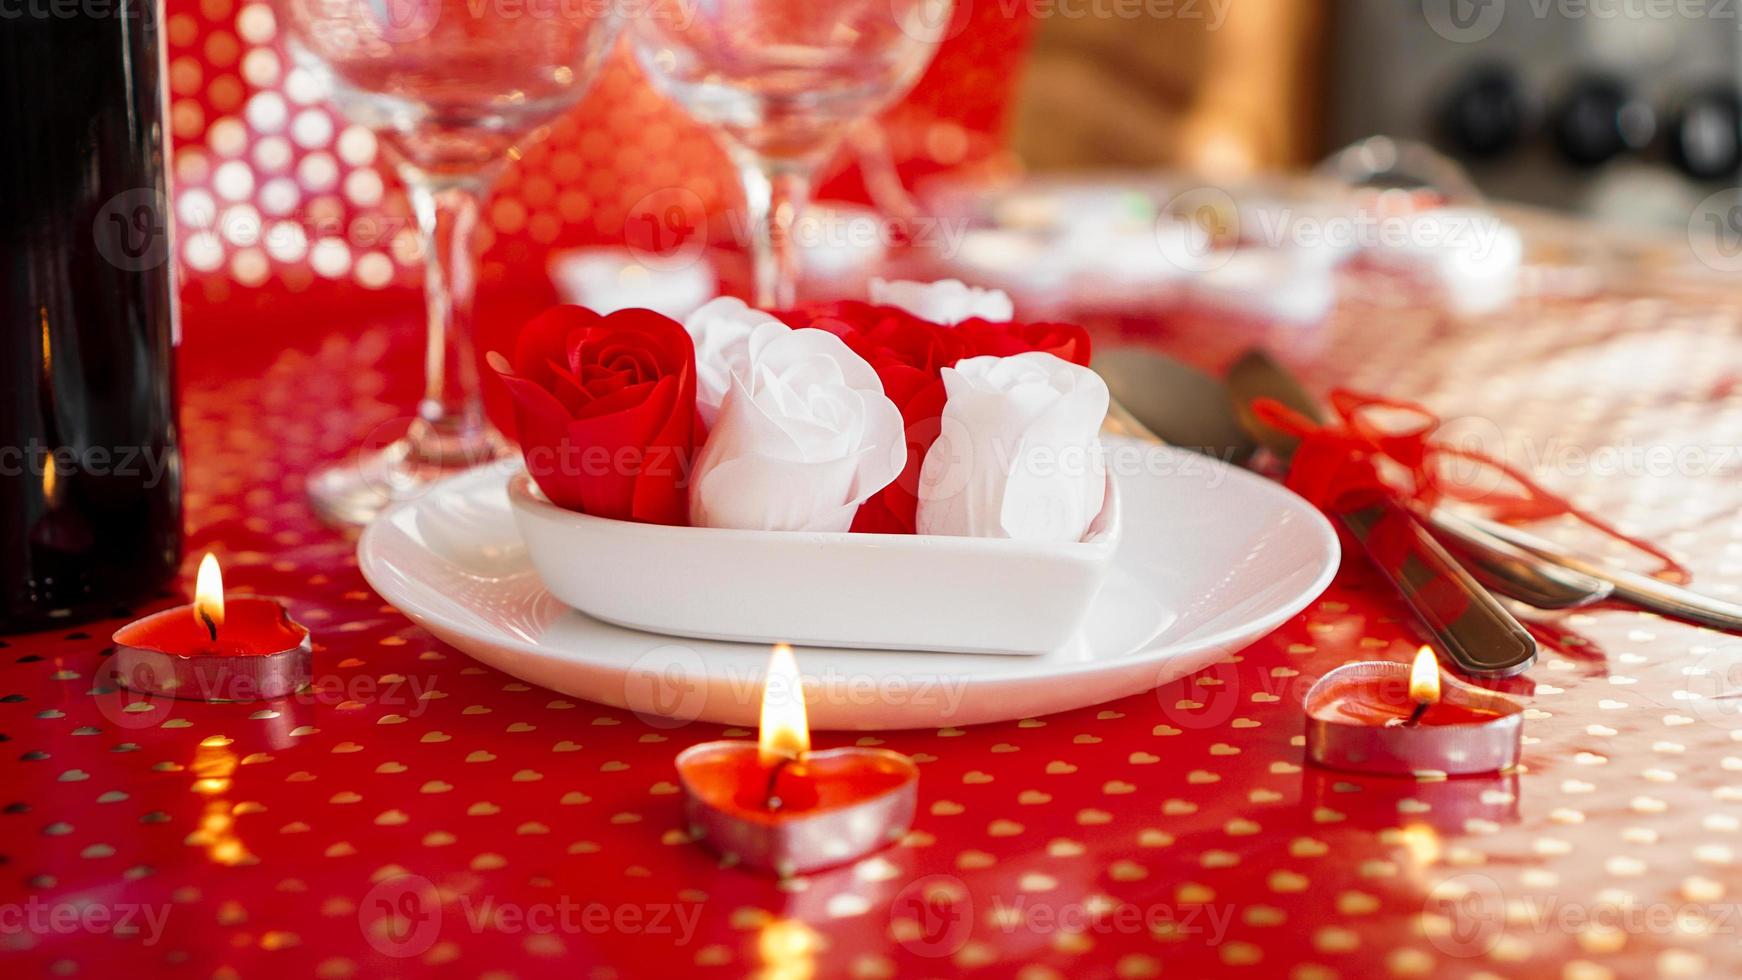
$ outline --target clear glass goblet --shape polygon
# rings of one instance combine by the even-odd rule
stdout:
[[[799,257],[790,232],[809,198],[815,173],[854,122],[881,110],[905,94],[931,60],[949,27],[953,0],[650,0],[648,14],[634,19],[629,28],[637,61],[653,85],[697,120],[714,128],[740,174],[748,212],[756,305],[783,309],[794,304]]]
[[[380,449],[360,450],[356,458],[326,466],[310,474],[309,496],[323,518],[345,526],[365,523],[390,502],[415,495],[430,483],[501,454],[503,442],[484,416],[473,344],[474,234],[480,210],[505,159],[519,147],[542,136],[546,125],[581,98],[622,23],[612,0],[278,0],[278,16],[295,62],[323,81],[330,99],[347,117],[374,130],[407,189],[421,237],[427,311],[424,394],[407,433]]]

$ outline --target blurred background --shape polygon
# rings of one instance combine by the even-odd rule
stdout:
[[[1722,4],[1510,3],[1459,0],[959,0],[947,40],[915,90],[878,119],[861,124],[825,172],[817,220],[833,223],[806,245],[812,291],[849,291],[871,271],[950,273],[997,283],[1013,268],[1024,269],[1037,308],[1081,306],[1068,292],[1078,272],[1101,277],[1093,298],[1158,304],[1184,273],[1214,273],[1201,292],[1233,303],[1283,277],[1286,295],[1257,303],[1263,315],[1306,320],[1323,313],[1325,287],[1296,270],[1133,258],[1132,238],[1168,240],[1168,218],[1186,218],[1193,256],[1254,236],[1250,208],[1290,201],[1291,214],[1338,199],[1304,178],[1433,192],[1433,202],[1494,206],[1513,223],[1541,225],[1529,257],[1561,269],[1604,269],[1589,233],[1555,236],[1556,215],[1578,215],[1620,234],[1608,243],[1638,271],[1716,272],[1685,245],[1691,233],[1742,234],[1724,195],[1742,162],[1738,15]],[[169,0],[167,28],[179,256],[185,289],[222,303],[236,286],[276,285],[297,293],[325,280],[371,291],[416,285],[422,264],[406,198],[368,131],[330,110],[310,73],[291,64],[272,5],[262,0]],[[740,282],[743,226],[734,176],[711,136],[653,92],[619,49],[581,105],[518,150],[483,216],[482,292],[540,288],[605,305],[634,300],[636,287],[679,298]],[[676,252],[701,256],[699,272],[633,259]],[[1375,135],[1391,138],[1324,168],[1328,154]],[[1524,287],[1581,288],[1571,274],[1526,277]],[[1641,249],[1661,240],[1670,251],[1641,262]]]

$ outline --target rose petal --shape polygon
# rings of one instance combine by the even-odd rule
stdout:
[[[705,424],[712,426],[730,389],[733,375],[745,371],[749,362],[748,342],[752,333],[766,324],[780,324],[779,320],[732,297],[719,297],[704,305],[686,318],[683,325],[694,343],[697,378],[698,406]]]
[[[1023,432],[1005,485],[997,521],[1006,536],[1022,540],[1078,541],[1103,507],[1106,483],[1105,464],[1097,433],[1108,409],[1107,390],[1086,384],[1075,387]]]
[[[711,466],[698,466],[704,471],[697,484],[691,517],[701,526],[747,528],[775,531],[847,531],[860,501],[852,498],[851,489],[859,463],[857,456],[807,464],[746,454]]]
[[[868,533],[915,533],[921,467],[941,428],[941,417],[945,404],[945,389],[941,378],[920,376],[915,371],[912,378],[918,384],[904,396],[892,398],[901,412],[906,450],[904,465],[896,478],[866,501],[854,521],[853,530]]]
[[[581,509],[581,491],[561,470],[561,459],[570,417],[569,412],[555,396],[528,380],[498,371],[499,375],[510,393],[514,405],[516,429],[530,475],[551,502],[569,509]]]
[[[862,416],[863,426],[862,443],[864,450],[852,492],[852,502],[856,505],[887,486],[900,474],[907,458],[907,449],[901,414],[894,404],[880,394],[866,394]]]
[[[826,331],[777,327],[754,330],[747,344],[750,368],[735,376],[716,423],[697,460],[691,498],[691,518],[700,525],[776,530],[848,530],[861,503],[899,474],[906,457],[900,412],[884,393],[877,372],[838,337]]]
[[[641,454],[664,423],[675,399],[675,383],[663,379],[649,387],[649,396],[616,412],[572,420],[567,431],[571,442],[585,453],[580,464],[585,500],[583,512],[620,519],[637,519],[634,514],[635,492],[641,464]]]
[[[596,315],[580,307],[563,305],[552,307],[530,321],[523,327],[516,341],[513,363],[517,373],[538,384],[545,385],[547,380],[542,372],[556,365],[569,366],[568,336],[574,331],[596,320]]]
[[[576,418],[594,418],[619,413],[633,408],[650,396],[659,379],[644,383],[602,392],[599,396],[592,399],[572,415]]]
[[[694,407],[696,402],[695,374],[687,368],[674,377],[668,376],[664,381],[675,381],[672,393],[673,399],[663,424],[649,442],[651,451],[635,489],[634,512],[638,520],[659,524],[689,525],[689,478],[695,454],[697,414]]]
[[[998,323],[981,320],[968,320],[957,327],[974,356],[986,355],[1004,357],[1031,351],[1043,351],[1075,364],[1088,367],[1091,357],[1091,341],[1086,331],[1078,325],[1057,323]]]
[[[1078,541],[1102,508],[1106,474],[1097,433],[1110,403],[1105,383],[1092,371],[1044,352],[1030,352],[1003,358],[987,356],[967,359],[942,374],[947,395],[940,433],[922,465],[916,527],[922,533],[1060,541]]]
[[[731,458],[754,453],[776,459],[802,462],[804,450],[779,422],[761,407],[751,393],[745,379],[734,377],[728,395],[704,448],[713,450],[720,458]]]
[[[760,364],[772,358],[774,368],[781,369],[802,364],[805,374],[826,376],[855,389],[883,391],[876,372],[864,358],[856,354],[838,337],[825,331],[810,330],[782,331],[764,326],[757,329],[749,340],[752,363]]]

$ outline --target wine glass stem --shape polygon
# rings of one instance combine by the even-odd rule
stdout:
[[[418,407],[418,417],[408,434],[412,455],[420,462],[449,467],[484,462],[494,454],[495,441],[484,415],[474,349],[473,317],[476,280],[475,231],[480,209],[489,187],[486,176],[432,178],[408,169],[403,175],[418,224],[425,261],[426,318],[425,391]]]
[[[792,231],[809,200],[814,164],[809,160],[775,159],[739,147],[734,155],[744,192],[752,239],[751,243],[755,304],[762,309],[788,309],[795,305],[797,284],[800,272],[799,245],[792,239]]]

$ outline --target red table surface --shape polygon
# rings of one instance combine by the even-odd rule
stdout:
[[[1401,606],[1354,557],[1322,600],[1229,662],[1142,696],[1040,719],[858,739],[911,754],[922,764],[919,817],[905,841],[851,867],[780,883],[727,869],[686,837],[672,757],[689,743],[753,734],[700,723],[668,728],[517,682],[434,640],[374,596],[358,574],[350,540],[317,524],[302,496],[309,463],[345,453],[373,423],[403,414],[415,352],[415,296],[320,289],[298,296],[244,291],[189,303],[183,365],[190,573],[202,550],[220,553],[232,591],[282,595],[316,635],[316,693],[259,706],[161,703],[136,713],[102,681],[111,622],[8,640],[0,651],[0,945],[7,975],[367,976],[912,975],[1366,977],[1724,977],[1742,974],[1735,856],[1742,843],[1742,701],[1720,697],[1742,679],[1742,645],[1726,637],[1621,609],[1532,617],[1546,644],[1540,665],[1513,688],[1531,699],[1524,771],[1514,776],[1427,783],[1339,776],[1303,767],[1301,696],[1310,680],[1350,658],[1407,658],[1417,644]],[[1593,509],[1676,550],[1711,592],[1734,597],[1742,556],[1738,350],[1742,310],[1732,299],[1610,295],[1583,302],[1526,301],[1509,314],[1461,325],[1361,281],[1334,321],[1313,377],[1420,397]],[[1145,325],[1164,344],[1191,335],[1189,324]],[[822,733],[819,748],[854,741]]]

